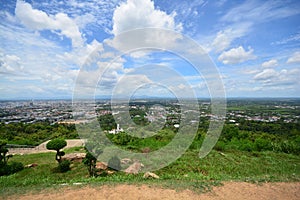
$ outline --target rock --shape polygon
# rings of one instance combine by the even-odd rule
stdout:
[[[133,164],[128,167],[128,168],[123,171],[130,174],[138,174],[141,168],[141,167],[145,166],[141,163],[139,162],[134,162]]]
[[[109,170],[107,170],[107,174],[110,175],[116,172]]]
[[[38,164],[34,163],[30,164],[27,165],[23,167],[27,168],[32,168],[38,166]]]
[[[142,153],[147,153],[151,152],[151,149],[148,147],[146,147],[142,149]]]
[[[108,167],[107,163],[101,162],[97,162],[96,165],[96,169],[99,170],[106,170]]]
[[[81,161],[85,158],[86,154],[87,153],[69,153],[71,154],[67,154],[61,158],[63,159],[61,160],[67,160],[75,162],[83,162]]]
[[[159,176],[154,173],[150,172],[146,172],[143,176],[143,178],[152,178],[159,179]]]
[[[75,183],[72,184],[74,185],[82,185],[84,183],[77,182]]]
[[[124,165],[132,163],[132,160],[129,158],[123,158],[125,159],[121,159],[121,164],[126,164]]]

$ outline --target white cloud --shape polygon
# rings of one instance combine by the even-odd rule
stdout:
[[[116,84],[117,84],[115,88],[114,89],[113,94],[116,95],[130,96],[134,94],[133,93],[137,91],[138,88],[148,86],[153,82],[145,75],[143,74],[127,74],[122,76],[121,76]]]
[[[258,81],[257,82],[262,84],[262,86],[267,87],[276,87],[276,88],[280,87],[283,89],[288,86],[293,88],[295,89],[299,88],[300,82],[299,83],[300,70],[298,69],[283,69],[279,71],[277,71],[273,69],[268,68],[258,73],[253,77],[254,81]]]
[[[244,36],[247,31],[249,27],[249,24],[247,23],[243,23],[245,24],[239,24],[239,26],[234,26],[232,27],[218,32],[212,43],[212,45],[213,49],[217,52],[220,52],[226,49],[230,46],[231,42],[237,38]]]
[[[59,55],[63,55],[64,49],[52,41],[44,38],[39,34],[23,27],[17,26],[16,22],[14,23],[7,23],[3,22],[0,26],[1,34],[0,33],[1,49],[0,57],[1,64],[7,67],[6,70],[4,67],[0,67],[0,78],[6,86],[10,85],[11,92],[9,92],[8,97],[31,98],[40,96],[41,98],[46,97],[61,97],[61,95],[65,97],[71,94],[74,81],[79,70],[74,69],[74,64],[70,65],[66,63],[65,58],[59,58]]]
[[[78,47],[82,45],[83,44],[83,40],[80,32],[79,29],[74,20],[73,20],[67,15],[63,13],[58,13],[55,15],[49,15],[41,10],[33,9],[31,5],[30,4],[20,0],[18,0],[16,4],[15,13],[17,18],[27,27],[34,30],[50,30],[55,31],[59,30],[60,34],[64,35],[72,40],[72,44],[74,47]]]
[[[222,21],[238,22],[243,21],[264,22],[287,17],[298,14],[300,13],[299,6],[300,5],[295,2],[289,4],[285,2],[277,1],[267,1],[263,2],[257,1],[245,1],[245,3],[239,5],[232,9],[228,12],[222,17]]]
[[[66,52],[62,55],[59,55],[58,57],[67,61],[78,66],[82,66],[84,64],[88,64],[100,58],[100,53],[104,51],[103,46],[103,44],[98,42],[97,40],[93,40],[90,44],[87,44],[83,46],[80,48],[76,48],[74,51],[70,52]]]
[[[284,44],[293,43],[297,44],[300,40],[300,33],[295,33],[297,34],[290,35],[290,36],[279,41],[277,41],[270,44],[280,45]]]
[[[299,4],[294,1],[289,2],[275,1],[267,1],[263,2],[257,1],[245,1],[242,3],[238,3],[228,11],[220,18],[218,26],[224,27],[225,26],[224,31],[220,31],[216,36],[213,41],[213,48],[208,49],[213,49],[218,52],[224,50],[229,47],[230,43],[237,38],[242,37],[249,33],[253,31],[255,25],[259,23],[264,23],[279,19],[297,15],[300,13],[300,9]],[[297,37],[290,38],[290,40],[296,40],[300,38],[296,36]],[[227,31],[231,29],[232,31]]]
[[[254,56],[253,53],[253,49],[249,47],[248,51],[245,51],[243,47],[241,46],[237,47],[239,48],[233,48],[229,50],[222,53],[217,59],[225,64],[235,64],[247,61],[247,60],[251,60],[256,58],[255,54]]]
[[[263,62],[261,66],[265,68],[273,67],[278,65],[278,61],[275,59],[271,59],[271,60],[264,62]]]
[[[287,61],[287,63],[300,63],[300,52],[298,51],[299,52],[295,52]]]
[[[112,47],[120,52],[126,52],[138,49],[142,47],[146,47],[168,49],[175,45],[176,41],[182,35],[171,33],[166,31],[166,29],[178,31],[182,31],[182,23],[177,24],[174,19],[176,14],[177,13],[173,12],[169,15],[167,13],[155,8],[153,0],[146,0],[142,1],[138,0],[128,0],[120,4],[115,10],[113,16],[113,27],[112,32],[116,37],[112,39],[108,39],[104,40],[104,43]],[[138,52],[131,52],[130,55],[133,58],[144,58],[154,51],[152,49],[143,50]],[[143,28],[152,28],[153,31],[142,29]],[[135,32],[125,32],[127,31],[131,31],[136,30]]]
[[[0,74],[12,74],[19,73],[23,68],[23,67],[20,63],[20,58],[18,56],[14,55],[5,55],[5,54],[0,52]]]
[[[278,76],[279,74],[273,69],[264,69],[263,71],[258,73],[254,76],[254,80],[265,80],[263,81],[270,79],[271,79]]]
[[[170,29],[178,31],[182,30],[182,24],[176,24],[174,18],[176,14],[174,11],[171,15],[159,10],[156,10],[154,6],[154,2],[150,0],[143,0],[145,1],[137,0],[127,0],[127,2],[119,4],[121,5],[115,9],[113,17],[113,27],[112,34],[116,35],[122,32],[127,31],[132,29],[149,27],[154,28],[163,28]]]
[[[75,21],[78,26],[80,29],[84,29],[85,28],[87,24],[95,23],[96,19],[97,20],[95,16],[90,13],[88,13],[78,16],[75,17]]]
[[[221,31],[217,33],[217,35],[213,41],[212,45],[217,52],[223,51],[225,49],[229,47],[232,40],[231,36],[230,38],[229,35],[225,32],[227,31]]]

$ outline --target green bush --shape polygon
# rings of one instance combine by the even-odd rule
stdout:
[[[218,141],[214,147],[215,150],[220,151],[225,151],[226,144],[224,144],[226,143],[222,141]]]
[[[246,151],[251,152],[255,150],[255,148],[253,144],[254,143],[248,140],[244,139],[245,140],[240,140],[240,145],[239,143],[238,149],[242,151]]]
[[[300,154],[300,148],[299,144],[295,143],[297,142],[285,141],[283,141],[275,145],[272,146],[274,146],[274,150],[278,152],[291,153],[296,154]]]
[[[11,164],[9,164],[10,168],[11,175],[12,174],[18,172],[24,169],[24,165],[22,163],[18,162],[11,162]]]
[[[126,145],[133,140],[133,137],[125,133],[122,132],[113,136],[112,141],[113,142],[118,145]]]
[[[24,169],[24,165],[22,163],[18,162],[11,162],[11,164],[2,164],[0,167],[0,176],[13,174],[20,171]]]
[[[120,160],[117,156],[113,156],[108,162],[108,167],[115,170],[121,170],[121,164]]]
[[[9,165],[3,165],[1,166],[0,167],[0,176],[9,175],[10,173],[10,169]]]
[[[270,141],[262,138],[257,138],[254,143],[255,147],[256,150],[259,151],[267,150],[271,150],[273,149],[272,144]]]
[[[68,160],[64,160],[60,162],[58,166],[59,171],[63,173],[64,172],[66,172],[70,170],[70,166],[71,162]]]

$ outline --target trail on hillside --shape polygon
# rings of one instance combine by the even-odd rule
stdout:
[[[25,154],[38,153],[49,152],[49,150],[47,150],[46,145],[50,140],[47,141],[42,143],[34,148],[9,148],[9,154]],[[67,142],[67,146],[64,149],[73,147],[77,147],[84,146],[84,140],[80,139],[67,139],[66,142]]]
[[[242,182],[226,182],[223,186],[215,187],[209,193],[198,194],[189,190],[180,191],[178,192],[174,190],[147,186],[123,185],[94,187],[72,188],[67,188],[60,191],[47,192],[36,194],[10,197],[9,199],[36,200],[43,199],[55,199],[59,200],[66,199],[78,200],[91,199],[126,200],[134,200],[138,199],[149,200],[190,200],[200,199],[211,200],[241,200],[239,199],[248,200],[270,200],[268,199],[277,200],[300,200],[300,182],[292,183],[265,183],[260,185]]]

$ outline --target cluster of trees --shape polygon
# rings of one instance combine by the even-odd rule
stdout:
[[[114,129],[118,128],[117,127],[117,125],[112,114],[104,114],[106,115],[102,115],[98,117],[98,119],[101,129],[104,130],[108,131]]]
[[[244,151],[269,151],[282,152],[287,153],[300,154],[300,128],[296,128],[300,125],[298,124],[286,124],[286,126],[280,126],[282,124],[270,123],[247,122],[248,125],[243,124],[239,126],[231,125],[225,125],[222,132],[221,136],[218,142],[214,148],[218,150],[223,150],[236,149]]]
[[[48,122],[41,122],[30,124],[23,123],[11,123],[10,124],[0,123],[0,139],[5,140],[10,144],[29,145],[35,146],[45,141],[50,139],[59,137],[67,139],[73,139],[78,138],[78,134],[77,134],[75,125],[67,124],[51,124]]]
[[[231,124],[226,124],[223,129],[220,137],[215,147],[216,150],[220,150],[222,151],[234,149],[244,151],[270,151],[287,153],[300,154],[300,128],[298,123],[291,123],[284,127],[286,128],[281,130],[282,124],[270,123],[247,122],[248,126],[243,125],[239,126]],[[141,152],[145,147],[149,147],[152,151],[158,149],[167,144],[172,140],[176,133],[177,132],[169,128],[165,128],[155,135],[147,138],[139,138],[131,136],[126,133],[120,133],[116,135],[112,135],[108,134],[107,137],[114,143],[124,148]],[[194,141],[190,148],[198,149],[200,147],[205,135],[209,123],[202,122],[203,126],[199,129]]]

